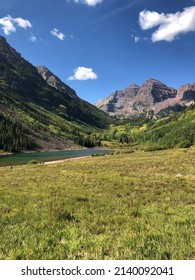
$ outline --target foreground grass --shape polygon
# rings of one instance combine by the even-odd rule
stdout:
[[[195,259],[195,168],[194,163],[195,149],[190,149],[173,150],[154,152],[138,152],[127,154],[75,160],[69,160],[59,164],[30,166],[17,166],[12,169],[8,167],[0,168],[0,259]]]

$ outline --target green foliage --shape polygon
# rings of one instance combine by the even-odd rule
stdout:
[[[97,147],[101,146],[101,140],[96,134],[94,135],[90,135],[86,136],[79,134],[78,134],[75,140],[75,143],[81,146],[83,146],[89,148]]]
[[[30,165],[39,164],[41,162],[36,161],[38,160],[33,159],[29,161],[28,164]]]
[[[30,146],[30,141],[28,137],[24,134],[24,130],[20,124],[16,121],[13,121],[7,118],[0,114],[0,149],[3,149],[1,150],[12,152],[20,150],[27,150]]]
[[[119,147],[123,148],[132,147],[138,147],[147,151],[160,150],[172,148],[187,148],[195,144],[195,109],[193,105],[191,107],[180,113],[176,113],[172,116],[161,119],[154,120],[142,122],[139,126],[136,122],[132,123],[131,121],[122,125],[111,125],[106,137],[104,136],[103,140],[106,139],[112,143],[115,148]],[[106,146],[112,146],[107,141]]]
[[[97,127],[93,127],[81,122],[77,120],[68,121],[57,115],[33,103],[26,103],[21,100],[14,97],[10,99],[6,97],[1,101],[3,105],[6,109],[4,113],[4,118],[9,119],[12,121],[15,117],[17,120],[17,124],[21,129],[22,133],[22,137],[28,138],[31,134],[33,138],[37,131],[41,134],[45,132],[54,136],[55,137],[63,137],[64,139],[68,139],[80,144],[81,146],[92,147],[101,145],[101,141],[98,135],[100,131]],[[33,141],[29,142],[28,149],[35,149]],[[16,141],[14,137],[15,134],[12,134],[12,141]],[[18,147],[15,151],[20,151],[22,147]],[[11,118],[8,116],[10,115],[9,111],[13,112]],[[9,110],[6,108],[10,108]]]
[[[182,140],[182,141],[178,143],[177,147],[180,148],[189,148],[192,144],[193,143],[189,140]]]
[[[95,154],[91,156],[94,157],[105,156],[105,154],[103,153],[98,153],[100,154]]]

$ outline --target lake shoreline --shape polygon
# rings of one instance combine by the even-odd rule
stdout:
[[[44,165],[48,165],[58,163],[63,163],[68,160],[73,160],[80,159],[89,158],[93,156],[79,156],[81,157],[76,157],[63,159],[59,160],[48,161],[44,162]]]
[[[44,150],[46,149],[40,150],[25,150],[18,152],[0,152],[0,158],[5,156],[13,155],[24,154],[42,153],[49,152],[47,153],[52,152],[61,152],[70,151],[87,150],[111,150],[107,147],[97,147],[91,148],[83,147],[79,147],[77,148],[60,149],[52,149]]]
[[[21,153],[5,155],[0,157],[0,167],[6,166],[23,165],[23,164],[44,163],[48,164],[48,162],[52,162],[50,163],[57,162],[62,162],[65,160],[69,159],[82,158],[94,155],[103,153],[106,154],[113,151],[113,150],[101,148],[93,148],[89,149],[85,148],[86,149],[73,150],[53,151],[47,152]]]
[[[81,149],[83,148],[79,149],[75,148],[68,148],[70,149],[66,149],[58,150],[60,149],[43,150],[45,149],[41,150],[25,150],[17,152],[2,152],[0,153],[0,157],[3,156],[15,155],[22,154],[28,154],[39,153],[50,152],[54,152],[67,151],[82,150],[86,148]]]

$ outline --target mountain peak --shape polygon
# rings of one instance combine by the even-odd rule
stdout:
[[[126,86],[126,89],[133,88],[138,88],[139,87],[136,83],[132,83],[134,84],[130,84],[127,88]]]
[[[162,82],[154,78],[151,78],[146,81],[148,81],[160,83],[162,83]]]
[[[143,85],[155,85],[155,84],[159,85],[163,85],[165,84],[160,81],[156,79],[152,78],[151,78],[147,80],[146,80]]]
[[[37,68],[38,72],[47,83],[52,87],[64,93],[72,96],[76,96],[76,92],[66,84],[64,83],[55,75],[45,66],[37,66]]]

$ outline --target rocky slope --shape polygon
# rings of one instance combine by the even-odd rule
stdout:
[[[96,105],[98,108],[112,115],[120,117],[125,117],[133,115],[152,117],[155,115],[159,115],[168,114],[175,111],[179,111],[188,106],[195,100],[195,83],[182,86],[177,90],[173,88],[167,86],[161,82],[157,80],[153,79],[148,79],[144,84],[140,86],[133,84],[123,90],[117,91],[112,94],[108,97],[97,102]]]
[[[74,97],[72,96],[76,96],[76,92],[66,84],[63,82],[46,67],[44,66],[37,66],[37,68],[38,72],[47,83],[47,84],[56,89],[62,92],[63,92],[68,95]]]

